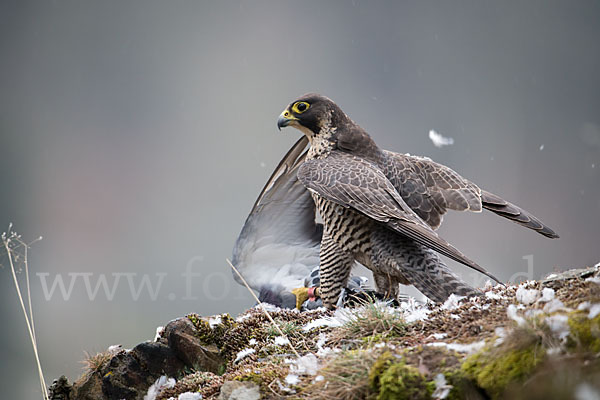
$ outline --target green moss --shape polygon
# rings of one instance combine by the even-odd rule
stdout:
[[[275,321],[282,333],[287,336],[292,336],[297,334],[301,332],[302,327],[295,323],[291,321]],[[267,334],[269,337],[273,337],[282,336],[278,329],[276,329],[273,325],[269,324],[266,329]]]
[[[448,395],[446,398],[448,400],[461,400],[467,398],[478,398],[474,395],[477,390],[471,381],[467,376],[464,371],[460,368],[456,368],[454,369],[449,369],[445,370],[443,374],[444,374],[447,384],[452,386]]]
[[[235,320],[228,314],[224,314],[220,315],[221,321],[220,323],[215,325],[211,328],[209,322],[202,318],[197,314],[190,314],[186,316],[192,323],[197,330],[196,335],[203,345],[216,344],[219,349],[223,348],[225,334],[234,327],[236,326]]]
[[[278,359],[270,359],[266,361],[250,365],[242,370],[233,371],[229,378],[238,381],[247,381],[252,382],[258,385],[263,396],[261,398],[269,398],[268,394],[274,394],[269,387],[274,381],[283,381],[289,369],[282,365],[282,360]]]
[[[385,337],[386,336],[380,333],[376,334],[372,335],[361,338],[361,341],[363,345],[368,346],[372,345],[376,343],[384,342]]]
[[[521,382],[530,375],[545,355],[545,351],[541,346],[533,345],[525,348],[509,349],[504,348],[491,352],[488,349],[469,357],[463,364],[461,368],[465,375],[472,379],[493,398],[499,398],[507,387],[513,383],[517,383]]]
[[[389,352],[385,352],[374,363],[369,373],[369,384],[372,391],[377,394],[374,398],[378,400],[405,399],[429,399],[435,388],[435,383],[427,381],[421,373],[415,368],[406,364],[404,361],[400,361]]]
[[[373,390],[377,391],[380,386],[380,378],[382,373],[391,365],[395,358],[388,350],[378,357],[376,361],[373,364],[369,372],[368,378],[369,380],[369,385]]]
[[[570,333],[567,344],[570,349],[581,351],[596,353],[600,352],[600,315],[590,320],[587,312],[574,312],[570,314],[568,322],[570,330]]]

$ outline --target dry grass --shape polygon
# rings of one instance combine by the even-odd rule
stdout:
[[[7,232],[3,232],[1,236],[1,240],[7,256],[15,287],[26,323],[36,361],[43,398],[47,400],[49,396],[42,369],[38,351],[31,299],[31,292],[29,276],[28,251],[30,245],[41,239],[41,237],[32,242],[28,243],[24,242],[18,234],[12,230],[12,224],[10,224]],[[27,299],[28,307],[26,308],[19,282],[17,278],[17,265],[23,265],[25,273]]]
[[[93,355],[87,352],[83,352],[85,353],[85,359],[80,363],[84,364],[85,374],[92,374],[96,372],[100,372],[100,371],[110,360],[114,354],[109,352],[105,352],[97,353]]]
[[[392,308],[381,302],[368,302],[359,309],[355,310],[348,315],[348,321],[342,326],[333,331],[330,337],[331,342],[336,343],[349,340],[377,340],[390,337],[399,337],[405,335],[407,324],[402,315]]]
[[[344,352],[334,357],[327,362],[318,373],[323,376],[323,380],[315,383],[310,386],[302,393],[303,397],[310,398],[351,400],[365,399],[369,393],[369,373],[378,356],[377,353],[367,350],[354,350]]]

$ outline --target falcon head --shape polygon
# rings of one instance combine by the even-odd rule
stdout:
[[[287,108],[280,114],[277,123],[279,130],[283,127],[291,126],[296,128],[303,132],[309,139],[319,134],[322,128],[327,127],[336,127],[349,119],[333,101],[326,97],[315,93],[310,93],[301,97],[289,104]]]

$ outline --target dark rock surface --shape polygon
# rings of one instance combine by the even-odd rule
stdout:
[[[119,349],[111,356],[105,364],[100,366],[94,371],[90,371],[73,384],[72,395],[66,388],[70,389],[67,382],[63,382],[59,379],[53,385],[51,400],[87,400],[110,399],[142,400],[148,389],[160,376],[165,375],[172,377],[183,375],[186,370],[193,369],[199,371],[216,372],[224,363],[216,346],[204,343],[199,339],[196,328],[186,317],[171,321],[164,329],[158,341],[141,343],[130,350]]]

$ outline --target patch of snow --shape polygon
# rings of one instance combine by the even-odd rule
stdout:
[[[555,293],[554,289],[548,288],[543,288],[542,291],[542,297],[537,301],[540,302],[549,302],[555,299]]]
[[[591,304],[589,301],[584,301],[578,305],[577,310],[581,311],[588,310],[590,308]]]
[[[449,394],[453,386],[448,384],[443,374],[439,373],[434,379],[434,382],[436,386],[435,390],[432,395],[432,399],[446,399]]]
[[[210,317],[208,322],[211,329],[218,325],[222,323],[222,319],[220,315],[216,315],[218,316]]]
[[[319,382],[324,380],[324,376],[320,375],[319,375],[315,377],[314,382]]]
[[[558,314],[559,315],[554,315],[546,317],[545,320],[546,323],[553,333],[555,333],[559,339],[564,340],[569,334],[568,318],[566,315]]]
[[[244,349],[238,352],[234,362],[235,363],[241,360],[247,356],[255,352],[255,349],[254,349],[246,348],[248,349]]]
[[[255,345],[257,344],[257,340],[254,338],[253,338],[249,340],[249,345]]]
[[[324,347],[325,344],[327,340],[327,338],[326,334],[321,332],[316,343],[317,348],[318,350],[316,354],[318,355],[316,356],[322,357],[334,352],[330,347]]]
[[[600,284],[600,276],[593,276],[595,277],[590,277],[585,279],[586,282],[592,282],[598,284]]]
[[[562,354],[562,348],[559,346],[555,346],[557,347],[551,347],[547,348],[546,353],[547,354],[550,356],[556,356]]]
[[[123,348],[121,344],[116,344],[118,345],[112,345],[108,347],[107,351],[112,354],[115,354],[123,350]]]
[[[450,317],[456,320],[462,319],[461,318],[461,316],[456,314],[451,314]]]
[[[404,315],[404,318],[407,323],[411,323],[413,322],[427,319],[428,315],[431,311],[416,302],[414,298],[411,298],[407,301],[400,303],[400,308]]]
[[[487,291],[486,293],[485,291],[485,296],[490,299],[494,300],[498,300],[502,298],[500,295],[492,291]]]
[[[466,297],[464,296],[458,296],[454,294],[451,294],[443,304],[440,309],[450,310],[457,309],[460,305],[460,301]]]
[[[289,385],[296,385],[300,382],[299,377],[298,375],[293,374],[289,373],[285,378],[285,383]]]
[[[164,375],[157,379],[153,385],[151,385],[143,399],[146,400],[155,400],[158,395],[161,391],[165,389],[174,387],[176,382],[174,378],[169,378]]]
[[[253,308],[264,310],[268,312],[276,312],[281,311],[281,308],[271,304],[262,302],[264,303],[258,304]]]
[[[555,299],[549,302],[544,306],[543,311],[549,314],[553,313],[557,311],[570,311],[572,310],[566,307],[565,307],[564,303],[558,299],[555,298]]]
[[[600,314],[600,303],[597,303],[590,306],[588,317],[589,319],[593,319],[594,318]]]
[[[155,342],[156,342],[160,339],[163,332],[164,332],[164,327],[162,326],[160,326],[156,328],[156,331],[155,336],[153,340]]]
[[[291,372],[298,375],[308,375],[312,376],[316,375],[318,368],[318,362],[317,357],[313,354],[308,354],[295,360],[293,360],[290,369]]]
[[[454,343],[436,342],[428,344],[427,345],[435,347],[445,347],[450,350],[457,351],[457,352],[470,354],[478,351],[482,349],[485,345],[485,341],[478,341],[480,342],[475,342],[468,344]]]
[[[440,148],[444,146],[453,145],[454,143],[454,139],[450,137],[445,137],[440,134],[434,130],[430,130],[429,133],[429,139],[431,140],[435,147]]]
[[[516,292],[516,298],[518,302],[527,305],[533,304],[539,296],[539,291],[535,289],[526,289],[524,285],[520,285]]]
[[[506,329],[503,327],[496,327],[494,331],[497,338],[495,342],[494,343],[495,346],[497,346],[503,343],[507,335]]]
[[[325,317],[323,318],[319,318],[314,320],[303,326],[302,331],[307,332],[313,329],[323,327],[338,327],[344,324],[332,317]]]
[[[517,307],[513,304],[510,304],[507,309],[507,315],[508,317],[516,322],[518,326],[523,326],[527,323],[526,322],[524,318],[518,315]]]
[[[290,342],[288,338],[284,336],[276,336],[274,340],[275,345],[282,346],[284,346],[290,344]]]
[[[180,393],[177,399],[178,400],[200,400],[202,399],[202,395],[200,393],[186,392],[184,393]]]
[[[251,317],[251,315],[250,313],[246,313],[246,314],[241,315],[236,318],[236,322],[242,322],[247,319]]]
[[[530,309],[525,312],[525,317],[531,319],[543,314],[545,313],[541,310],[537,309]]]
[[[578,311],[584,311],[589,310],[588,317],[590,319],[592,319],[599,315],[600,315],[600,303],[591,304],[588,300],[584,302],[580,303],[577,308]]]
[[[576,387],[574,395],[576,400],[600,400],[600,393],[597,389],[586,382],[581,383]]]
[[[437,340],[440,340],[447,337],[447,333],[435,333],[429,336],[433,337]]]

